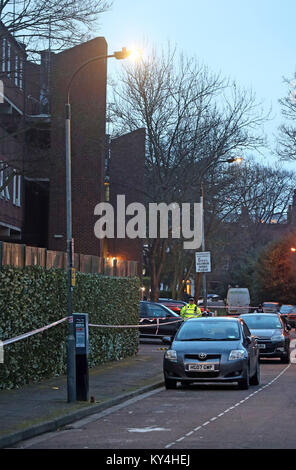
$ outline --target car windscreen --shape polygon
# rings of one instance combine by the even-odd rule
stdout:
[[[277,316],[272,316],[258,315],[251,314],[242,316],[242,317],[249,329],[271,329],[282,328],[282,326],[281,322]]]
[[[240,338],[239,327],[237,321],[211,321],[204,319],[206,320],[190,321],[190,320],[185,322],[180,329],[175,339],[175,340],[180,341],[224,341],[239,340]]]

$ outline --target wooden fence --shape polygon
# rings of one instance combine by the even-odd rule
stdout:
[[[48,269],[53,268],[67,269],[67,254],[64,252],[53,251],[42,248],[28,246],[21,244],[17,244],[4,242],[0,242],[0,266],[9,265],[18,267],[31,266],[41,266]],[[130,277],[137,276],[138,265],[136,261],[128,261],[112,259],[110,260],[96,256],[74,253],[74,266],[77,271],[88,273],[120,277]]]

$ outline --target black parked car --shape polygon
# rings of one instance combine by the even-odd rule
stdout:
[[[167,307],[171,310],[178,314],[179,314],[181,310],[186,304],[186,302],[177,300],[169,299],[159,298],[159,303],[166,306]]]
[[[282,363],[290,363],[290,337],[289,332],[292,326],[285,324],[285,323],[279,314],[255,313],[253,314],[245,314],[240,316],[248,326],[252,334],[256,337],[260,353],[260,357],[269,357],[280,358]]]
[[[140,301],[140,324],[144,326],[140,330],[140,336],[149,338],[154,337],[161,338],[165,336],[174,336],[178,330],[180,326],[183,321],[182,317],[177,314],[165,306],[159,303],[146,301]]]
[[[167,389],[176,388],[177,382],[188,384],[192,382],[237,382],[240,389],[249,389],[249,384],[258,385],[260,381],[259,351],[255,338],[251,334],[246,324],[241,319],[222,317],[203,318],[189,319],[182,324],[173,341],[168,338],[164,338],[164,342],[171,345],[165,354],[163,366],[165,385]]]

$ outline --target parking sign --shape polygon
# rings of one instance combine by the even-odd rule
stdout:
[[[196,272],[211,272],[211,253],[209,252],[196,252]]]

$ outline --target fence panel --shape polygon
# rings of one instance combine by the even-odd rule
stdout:
[[[53,268],[67,269],[67,254],[63,252],[55,251],[48,250],[47,253],[46,266],[48,269]]]
[[[98,272],[99,274],[103,274],[104,272],[105,259],[100,257],[97,259],[99,259],[98,268]]]
[[[25,265],[28,266],[39,266],[46,267],[46,249],[42,248],[26,246],[25,249]]]
[[[67,270],[67,253],[59,251],[46,250],[46,248],[32,247],[19,244],[4,242],[0,242],[0,261],[1,265],[10,265],[18,267],[31,266],[41,266],[48,269],[53,268],[57,268]],[[96,256],[74,253],[74,266],[77,271],[94,274],[102,274],[108,276],[126,277],[137,276],[137,261],[132,261],[107,259]]]
[[[2,265],[10,265],[18,267],[23,267],[24,265],[24,245],[4,242],[2,244]]]
[[[109,259],[109,261],[106,260],[104,266],[104,270],[103,274],[107,276],[113,276],[113,263],[111,263]]]
[[[127,262],[130,264],[130,273],[129,275],[133,277],[137,275],[137,262],[135,261],[131,261]]]
[[[127,275],[127,261],[121,260],[119,261],[117,261],[117,276],[122,277],[128,276]]]

